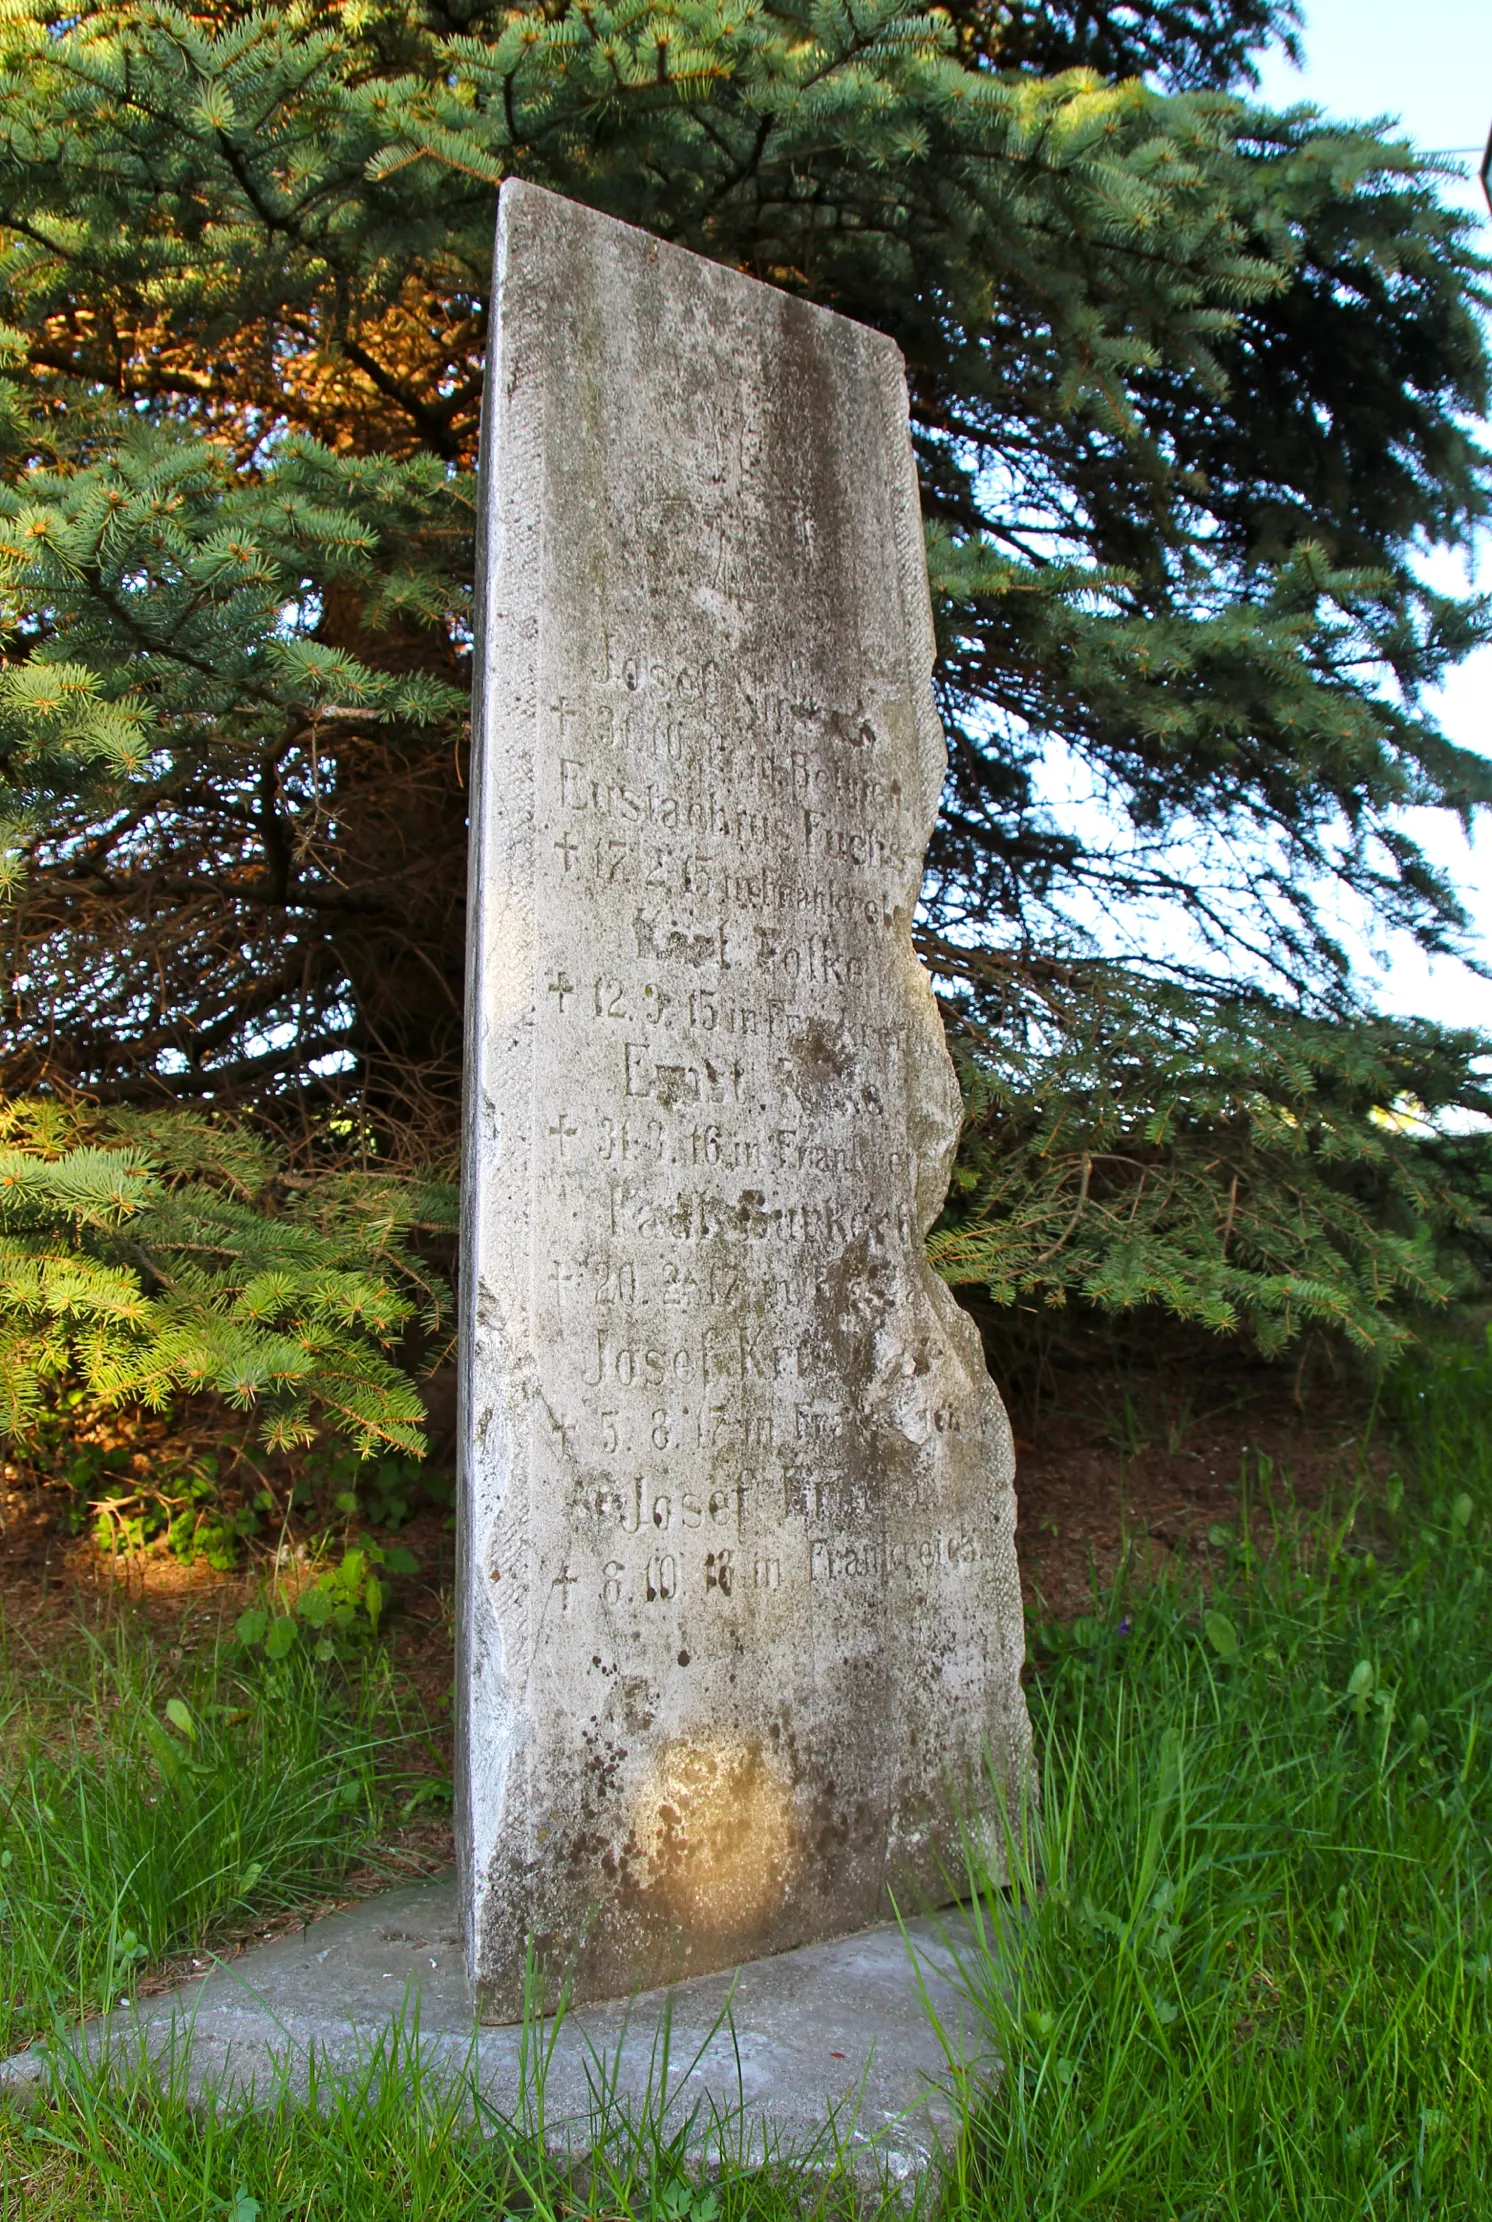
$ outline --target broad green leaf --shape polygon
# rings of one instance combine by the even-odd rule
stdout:
[[[288,1615],[277,1616],[270,1624],[264,1642],[265,1654],[272,1660],[280,1660],[286,1657],[293,1648],[297,1640],[298,1631],[295,1619]]]
[[[1233,1624],[1227,1616],[1217,1610],[1209,1610],[1204,1616],[1203,1625],[1208,1640],[1214,1650],[1223,1661],[1230,1662],[1238,1657],[1240,1648],[1237,1633]]]

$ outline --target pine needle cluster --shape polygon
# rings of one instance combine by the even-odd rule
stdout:
[[[0,1106],[0,1432],[24,1435],[59,1381],[77,1382],[93,1402],[163,1408],[182,1395],[210,1393],[237,1409],[257,1411],[266,1445],[290,1449],[328,1430],[362,1449],[424,1450],[422,1399],[392,1353],[413,1321],[437,1337],[448,1320],[450,1298],[411,1247],[411,1236],[450,1224],[449,1194],[344,1170],[316,1177],[288,1174],[277,1151],[247,1130],[202,1115],[65,1109],[52,1101]]]
[[[1392,1361],[1413,1338],[1415,1320],[1483,1287],[1492,1259],[1492,1172],[1480,1132],[1445,1132],[1448,1111],[1482,1121],[1492,1114],[1492,1092],[1467,1076],[1483,1041],[1415,1023],[1364,1020],[1351,1028],[1281,1012],[1263,997],[1232,992],[1206,997],[1158,987],[1114,965],[1046,966],[1040,978],[985,975],[944,1006],[969,1117],[948,1206],[928,1245],[942,1274],[1008,1308],[1085,1306],[1114,1315],[1154,1312],[1248,1341],[1271,1357],[1316,1331],[1340,1338],[1375,1362]]]

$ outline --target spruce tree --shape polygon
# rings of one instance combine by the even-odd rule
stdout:
[[[110,1108],[198,1105],[272,1133],[303,1169],[437,1167],[450,1151],[459,1097],[467,620],[475,452],[496,184],[519,173],[890,331],[906,353],[939,632],[951,778],[929,867],[926,944],[947,993],[974,1106],[964,1188],[938,1241],[945,1270],[1025,1301],[1153,1302],[1276,1338],[1325,1319],[1381,1344],[1404,1300],[1454,1285],[1444,1239],[1480,1240],[1476,1169],[1378,1112],[1477,1101],[1473,1039],[1373,1026],[1331,927],[1339,895],[1442,949],[1465,927],[1455,896],[1402,829],[1406,802],[1468,813],[1489,797],[1488,766],[1438,731],[1421,696],[1488,629],[1481,605],[1418,584],[1422,549],[1465,546],[1487,513],[1482,266],[1430,163],[1396,140],[1251,102],[1253,59],[1295,16],[1266,0],[1164,0],[1118,11],[1057,5],[493,5],[344,0],[277,8],[13,2],[0,18],[0,316],[4,316],[0,723],[9,968],[6,1092]],[[1089,928],[1167,903],[1191,936],[1116,963]],[[1060,760],[1094,785],[1107,815],[1065,815],[1043,792]],[[1155,1220],[1157,1166],[1187,1232]],[[1291,1260],[1287,1209],[1309,1236]]]

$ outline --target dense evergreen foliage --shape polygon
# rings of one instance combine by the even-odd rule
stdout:
[[[449,1217],[441,1191],[424,1200],[415,1186],[348,1170],[292,1175],[261,1137],[187,1113],[89,1112],[44,1103],[0,1106],[0,1433],[25,1433],[53,1382],[69,1376],[89,1401],[164,1406],[183,1394],[206,1392],[257,1414],[263,1439],[274,1448],[301,1444],[326,1427],[362,1448],[422,1449],[423,1405],[388,1351],[413,1320],[439,1335],[449,1305],[444,1285],[420,1263],[410,1237],[442,1227]]]
[[[1440,733],[1419,697],[1488,628],[1484,611],[1419,586],[1423,550],[1466,545],[1488,510],[1481,266],[1429,163],[1391,138],[1250,104],[1253,60],[1295,17],[1269,0],[1161,0],[1116,10],[1061,4],[505,4],[327,0],[277,8],[12,0],[0,16],[0,314],[4,319],[0,718],[9,989],[1,1083],[10,1093],[121,1107],[195,1103],[275,1131],[303,1167],[332,1164],[348,1138],[392,1169],[441,1165],[460,1092],[467,570],[495,184],[516,171],[889,330],[906,352],[934,585],[952,769],[928,879],[928,940],[968,1052],[977,1124],[943,1262],[1009,1300],[1150,1301],[1276,1336],[1325,1320],[1382,1344],[1403,1301],[1449,1287],[1445,1236],[1478,1234],[1475,1167],[1373,1114],[1477,1102],[1471,1038],[1383,1028],[1360,1015],[1336,923],[1342,902],[1444,948],[1465,921],[1402,824],[1407,802],[1467,813],[1492,795],[1490,767]]]
[[[1342,1337],[1359,1351],[1390,1359],[1410,1340],[1412,1319],[1476,1288],[1490,1269],[1485,1142],[1440,1130],[1438,1117],[1453,1105],[1492,1101],[1466,1082],[1480,1037],[1363,1017],[1351,1026],[1278,1008],[1257,997],[1189,992],[1093,967],[1046,967],[1009,997],[994,967],[949,1019],[970,1116],[947,1210],[931,1237],[931,1256],[946,1277],[1026,1314],[1076,1302],[1067,1340],[1094,1306],[1108,1315],[1155,1312],[1228,1334],[1241,1331],[1268,1356],[1315,1329]]]

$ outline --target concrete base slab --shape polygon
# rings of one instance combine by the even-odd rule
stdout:
[[[586,2006],[552,2022],[496,2027],[475,2025],[459,1933],[454,1879],[396,1889],[245,1954],[184,1989],[121,2011],[79,2033],[85,2052],[173,2076],[192,2099],[262,2104],[285,2084],[304,2092],[313,2055],[320,2073],[365,2073],[396,2026],[429,2071],[465,2077],[500,2118],[530,2129],[538,2122],[536,2061],[548,2055],[542,2078],[542,2130],[549,2145],[579,2158],[622,2123],[688,2131],[702,2158],[845,2155],[859,2176],[882,2174],[902,2183],[922,2172],[956,2123],[955,2086],[965,2074],[995,2067],[957,1971],[967,1926],[959,1914],[879,1927],[842,1940],[808,1946],[622,2003]],[[0,2065],[0,2090],[43,2083],[48,2062],[36,2051]]]

